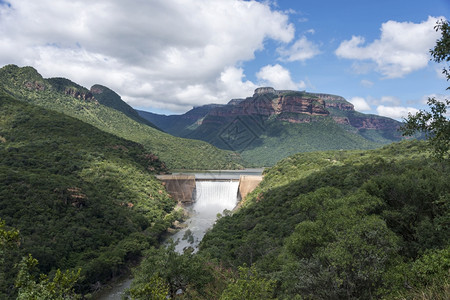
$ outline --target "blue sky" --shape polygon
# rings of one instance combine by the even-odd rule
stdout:
[[[160,113],[182,113],[195,106],[211,103],[227,103],[230,99],[251,96],[257,86],[272,86],[277,89],[292,89],[341,95],[353,103],[358,111],[384,115],[399,119],[407,114],[426,107],[426,97],[433,96],[442,99],[450,96],[446,88],[449,84],[441,74],[442,66],[430,61],[429,51],[439,36],[433,28],[437,18],[450,18],[450,0],[403,0],[387,1],[345,0],[341,1],[325,0],[305,1],[173,0],[124,1],[52,0],[0,0],[0,66],[11,64],[34,66],[44,77],[66,77],[89,88],[95,84],[103,84],[116,91],[133,107]]]

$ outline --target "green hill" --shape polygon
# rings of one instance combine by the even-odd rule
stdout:
[[[90,91],[98,102],[101,104],[117,110],[123,113],[132,119],[140,123],[142,123],[157,129],[160,129],[149,121],[139,116],[138,112],[125,102],[121,98],[119,95],[110,89],[104,86],[97,84],[91,87]],[[53,78],[48,80],[54,80]]]
[[[221,218],[202,240],[200,254],[227,267],[255,266],[262,279],[261,283],[271,281],[275,286],[269,298],[286,299],[444,299],[449,289],[448,274],[450,259],[449,219],[450,215],[450,172],[448,163],[433,161],[425,151],[424,143],[416,141],[393,144],[378,150],[362,151],[334,151],[297,154],[281,161],[266,171],[262,184],[247,197],[239,210],[232,215]]]
[[[16,270],[13,266],[29,253],[38,259],[41,272],[48,273],[58,268],[67,269],[81,267],[83,278],[78,288],[83,291],[90,291],[90,284],[101,283],[119,274],[127,263],[138,258],[142,250],[157,244],[160,236],[176,217],[177,213],[173,212],[174,203],[160,183],[152,174],[165,172],[166,168],[160,160],[141,145],[118,137],[100,130],[95,127],[68,116],[14,99],[0,90],[0,219],[6,221],[6,226],[18,229],[20,233],[20,245],[15,249],[0,251],[0,258],[3,263],[0,267],[0,299],[14,298],[13,284]]]
[[[246,162],[254,166],[271,166],[281,159],[299,152],[324,151],[325,150],[374,149],[393,142],[399,141],[403,138],[398,130],[401,123],[395,120],[381,116],[364,114],[355,111],[353,105],[340,96],[320,93],[308,93],[304,91],[279,91],[269,87],[255,89],[254,95],[245,99],[234,99],[225,105],[207,105],[195,108],[182,115],[163,116],[139,111],[140,115],[153,123],[166,132],[178,136],[206,141],[222,149],[238,151]]]
[[[182,254],[175,253],[172,248],[150,249],[134,274],[131,294],[143,300],[153,292],[174,297],[181,288],[186,299],[281,299],[420,299],[447,300],[449,292],[450,246],[450,166],[447,161],[432,160],[425,141],[405,141],[374,150],[333,151],[301,153],[288,157],[264,172],[264,178],[258,187],[245,198],[233,212],[225,211],[212,229],[207,232],[200,244],[200,250],[196,253],[188,249]]]
[[[9,94],[20,100],[35,104],[45,108],[61,112],[93,125],[102,130],[142,144],[149,151],[154,153],[166,163],[168,168],[189,169],[232,169],[240,167],[240,158],[235,153],[218,149],[208,143],[175,137],[137,121],[124,114],[119,106],[119,98],[107,103],[106,97],[100,96],[98,101],[95,96],[100,94],[86,89],[66,79],[44,79],[33,67],[26,67],[20,68],[14,65],[9,65],[0,69],[0,86]],[[103,105],[99,102],[105,103],[110,106]]]

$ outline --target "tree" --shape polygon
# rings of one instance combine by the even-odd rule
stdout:
[[[424,132],[431,148],[435,156],[440,159],[449,159],[450,141],[450,122],[447,116],[447,110],[450,106],[450,100],[446,99],[442,102],[430,97],[427,103],[431,109],[431,112],[421,110],[414,115],[409,114],[405,120],[405,125],[402,126],[403,135],[411,135],[417,132]],[[439,20],[435,27],[436,31],[441,31],[442,35],[434,48],[430,50],[433,60],[438,63],[444,62],[448,63],[450,60],[450,21]],[[443,73],[446,77],[447,81],[450,80],[450,69],[444,66]]]
[[[238,267],[239,274],[237,279],[232,280],[232,282],[228,284],[227,288],[223,292],[219,300],[233,300],[237,299],[241,300],[264,299],[274,299],[272,295],[274,288],[275,282],[272,280],[268,280],[264,278],[259,275],[254,267],[249,268],[244,265]]]
[[[446,21],[440,20],[435,27],[436,31],[442,31],[442,38],[437,41],[436,46],[432,49],[430,51],[434,61],[438,63],[443,62],[450,62],[450,22]],[[450,70],[444,67],[443,71],[448,81],[450,78]],[[446,88],[450,90],[450,87]]]
[[[24,256],[18,266],[19,271],[16,279],[15,286],[18,290],[17,300],[36,300],[40,299],[45,300],[64,300],[81,299],[81,296],[76,294],[73,287],[80,277],[81,268],[76,271],[69,271],[61,272],[59,268],[51,281],[48,276],[44,274],[40,275],[39,281],[36,281],[34,276],[32,274],[38,263],[38,261],[29,254],[28,258]]]
[[[19,231],[15,229],[11,228],[11,229],[6,228],[5,222],[0,218],[0,299],[11,299],[15,296],[15,292],[13,288],[14,284],[13,279],[15,275],[14,265],[17,261],[17,250],[19,246],[20,241],[19,236]]]

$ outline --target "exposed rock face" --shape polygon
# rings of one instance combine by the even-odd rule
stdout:
[[[326,116],[330,114],[325,107],[325,100],[308,97],[290,96],[281,96],[273,100],[274,105],[275,104],[276,108],[275,112],[278,114],[282,112],[295,113],[301,113],[305,114]]]
[[[374,115],[361,114],[355,111],[353,105],[344,98],[337,95],[321,93],[310,93],[305,91],[277,90],[271,87],[260,87],[255,90],[253,96],[243,99],[232,99],[225,105],[207,105],[196,107],[183,115],[165,116],[164,123],[160,121],[162,128],[167,123],[169,128],[175,132],[180,132],[185,128],[194,124],[200,133],[196,133],[196,129],[189,129],[189,135],[193,130],[195,137],[201,139],[208,134],[213,136],[212,132],[220,129],[235,122],[236,118],[245,118],[249,117],[257,123],[263,123],[267,120],[294,123],[309,123],[323,120],[323,118],[329,118],[338,124],[349,126],[345,129],[353,132],[361,129],[374,130],[391,130],[396,131],[401,122],[388,118]]]
[[[325,101],[325,107],[328,108],[334,108],[343,111],[354,111],[354,105],[348,102],[341,102],[335,101],[337,102],[329,101]]]
[[[95,95],[98,94],[100,94],[104,92],[104,88],[102,86],[98,85],[95,85],[91,87],[90,92]]]
[[[77,90],[78,89],[72,88],[67,88],[64,90],[64,94],[71,96],[75,98],[80,99],[87,101],[95,101],[95,99],[92,93],[88,91],[85,92]]]
[[[274,88],[270,87],[261,87],[256,89],[255,89],[253,97],[255,97],[262,94],[273,93],[271,94],[276,94],[276,90]]]
[[[257,88],[253,96],[245,99],[234,99],[229,102],[228,105],[211,110],[208,114],[210,118],[209,122],[215,122],[216,117],[227,118],[239,116],[249,116],[256,115],[268,118],[274,115],[278,115],[287,113],[323,116],[328,116],[329,112],[326,108],[325,101],[313,95],[304,92],[286,91],[278,91],[270,87],[264,87],[262,88]],[[284,115],[279,118],[280,120],[296,123],[305,122],[309,122],[309,118],[290,118]]]
[[[29,90],[42,91],[44,91],[46,87],[44,83],[42,82],[36,81],[30,82],[32,81],[29,81],[25,83],[25,87]]]
[[[378,116],[370,115],[364,115],[366,116],[354,117],[349,119],[350,125],[358,129],[371,129],[388,130],[386,129],[392,130],[396,130],[399,126],[399,122],[393,120],[388,118],[382,118]]]
[[[246,99],[233,99],[231,100],[226,104],[229,105],[234,105],[238,104]]]
[[[68,79],[64,78],[57,77],[53,78],[46,79],[46,82],[49,83],[51,88],[56,91],[65,95],[71,96],[71,97],[86,101],[90,101],[98,103],[91,91],[82,86],[75,83]]]
[[[332,117],[335,122],[339,124],[346,125],[350,125],[350,121],[349,118],[345,117],[339,117],[336,116]]]

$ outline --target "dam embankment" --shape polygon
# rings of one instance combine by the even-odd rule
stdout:
[[[228,174],[222,174],[219,176],[213,173],[199,175],[195,174],[189,175],[184,174],[164,175],[158,175],[157,178],[162,181],[167,191],[178,203],[185,204],[190,204],[195,202],[197,190],[196,189],[196,182],[205,181],[239,181],[237,192],[237,197],[238,201],[243,199],[251,192],[255,189],[262,180],[263,176],[261,175],[252,175]]]

